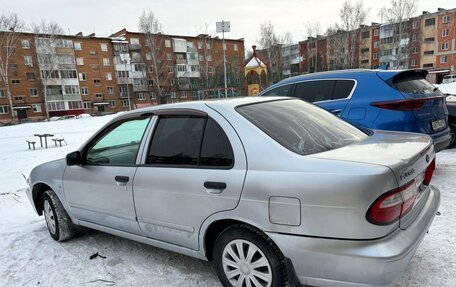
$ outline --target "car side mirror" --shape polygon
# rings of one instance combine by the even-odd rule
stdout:
[[[78,165],[82,163],[82,157],[80,151],[75,151],[68,154],[67,153],[66,160],[66,164],[69,166]]]

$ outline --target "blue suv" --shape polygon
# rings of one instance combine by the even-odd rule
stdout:
[[[448,124],[448,113],[445,97],[438,89],[425,80],[427,70],[415,69],[411,70],[346,70],[316,73],[297,76],[283,80],[262,92],[259,96],[287,96],[296,97],[315,104],[329,111],[356,126],[374,129],[412,132],[429,134],[433,139],[435,150],[439,151],[447,147],[451,139]]]

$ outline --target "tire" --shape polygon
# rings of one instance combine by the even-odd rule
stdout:
[[[278,287],[287,285],[287,273],[285,265],[284,256],[270,238],[261,232],[247,225],[234,225],[224,230],[218,237],[214,245],[213,254],[215,269],[218,276],[223,286],[253,286]],[[251,284],[247,285],[246,280],[249,280]]]
[[[71,221],[61,202],[57,196],[52,190],[49,190],[44,193],[43,198],[43,211],[47,227],[51,237],[57,241],[65,241],[71,239],[74,235],[74,225]]]
[[[455,148],[456,146],[456,122],[450,122],[449,125],[450,129],[450,133],[451,139],[450,143],[447,147],[447,149]]]

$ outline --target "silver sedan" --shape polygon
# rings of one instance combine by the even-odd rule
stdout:
[[[440,199],[439,190],[430,184],[435,167],[435,156],[431,138],[425,135],[357,129],[316,106],[291,98],[245,98],[229,100],[182,103],[137,110],[118,116],[97,132],[78,150],[67,155],[66,159],[46,163],[33,169],[28,180],[28,198],[38,214],[44,215],[51,237],[59,241],[71,239],[77,224],[205,260],[213,260],[217,274],[224,286],[291,286],[300,285],[329,286],[392,285],[406,268],[436,214]]]

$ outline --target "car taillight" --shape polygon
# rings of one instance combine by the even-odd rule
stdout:
[[[416,182],[418,178],[396,189],[395,189],[380,196],[370,207],[366,215],[367,220],[372,223],[378,225],[387,225],[396,221],[407,213],[412,208],[416,198],[419,186]]]
[[[381,102],[377,102],[371,103],[371,106],[377,107],[379,108],[393,110],[402,111],[406,111],[419,110],[423,108],[425,106],[426,102],[434,100],[438,98],[439,97],[431,97],[429,98],[423,98],[413,99],[401,100],[393,101]]]
[[[434,158],[430,164],[427,168],[425,172],[425,177],[424,179],[423,184],[428,185],[430,184],[432,177],[436,167],[435,156]]]

